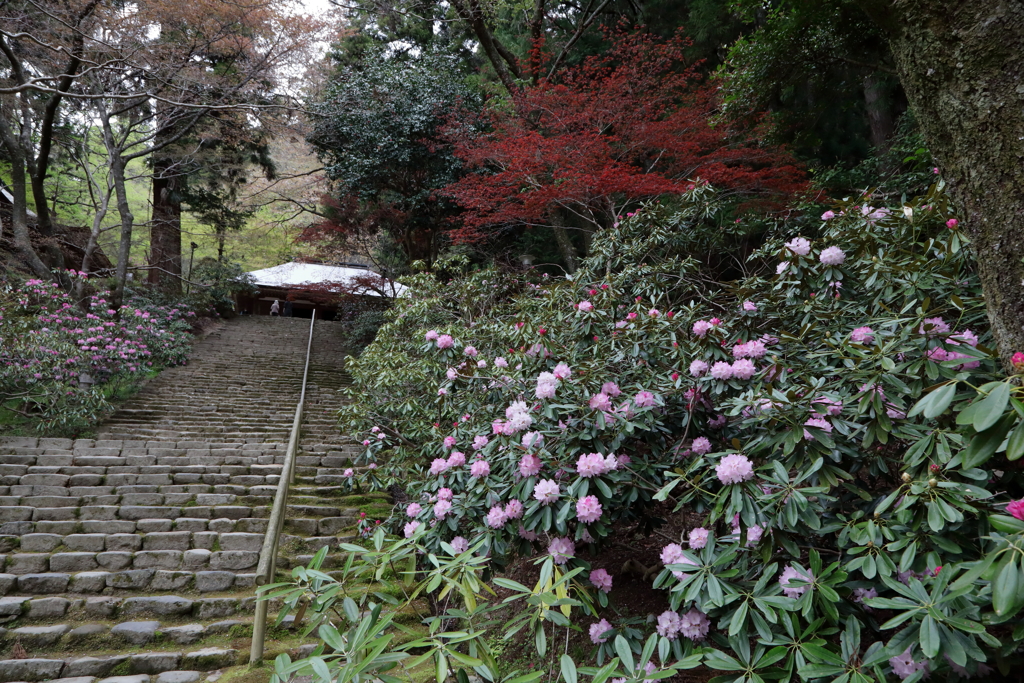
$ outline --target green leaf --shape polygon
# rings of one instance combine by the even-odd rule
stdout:
[[[956,393],[956,382],[951,382],[926,394],[911,410],[908,414],[908,417],[913,417],[919,414],[923,413],[926,418],[932,419],[940,415],[947,409]]]
[[[630,672],[635,668],[633,656],[627,640],[621,635],[617,635],[614,642],[614,648],[625,669]]]
[[[560,658],[560,665],[562,677],[567,683],[577,683],[577,671],[576,666],[572,658],[567,654],[562,654]]]
[[[1010,395],[1010,383],[1001,381],[980,403],[974,414],[973,425],[976,431],[982,432],[994,425],[1005,412],[1009,403]]]
[[[1017,599],[1018,586],[1020,579],[1014,558],[1011,554],[1007,552],[1007,556],[993,583],[993,593],[992,604],[996,615],[1002,617],[1012,615],[1019,606]]]
[[[922,620],[919,633],[919,639],[922,650],[927,657],[933,658],[938,654],[940,647],[940,639],[938,625],[934,618],[930,615],[926,615]]]
[[[1020,458],[1024,453],[1024,422],[1020,422],[1009,439],[1006,451],[1007,460],[1014,461]]]

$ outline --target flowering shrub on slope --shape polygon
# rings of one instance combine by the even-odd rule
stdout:
[[[775,235],[749,260],[749,277],[716,285],[687,254],[692,243],[708,241],[716,209],[714,190],[702,186],[685,196],[679,211],[652,206],[594,237],[592,255],[572,279],[557,281],[483,271],[442,283],[418,275],[371,346],[348,366],[356,380],[343,418],[349,428],[366,432],[367,456],[405,483],[415,502],[399,511],[394,527],[432,553],[478,547],[499,567],[514,555],[541,552],[574,578],[581,628],[590,628],[599,658],[615,656],[620,635],[639,653],[642,643],[603,611],[616,577],[591,570],[579,551],[586,545],[599,552],[618,525],[654,526],[651,505],[660,499],[703,516],[703,522],[664,549],[655,585],[666,590],[667,609],[656,621],[661,664],[700,652],[712,668],[774,677],[837,678],[848,673],[882,681],[888,672],[904,678],[942,671],[974,674],[1016,650],[1024,630],[1000,628],[1024,606],[1024,538],[1022,480],[1016,460],[1024,450],[1023,406],[987,351],[983,302],[967,246],[939,191],[892,210],[851,203],[823,215],[815,237]]]
[[[103,292],[89,297],[86,313],[55,283],[32,279],[20,286],[0,292],[0,396],[13,402],[7,408],[31,407],[29,415],[38,419],[41,430],[50,430],[89,423],[108,406],[105,396],[105,385],[146,373],[150,368],[183,363],[192,339],[189,320],[195,314],[179,307],[154,305],[138,297],[130,298],[117,317]]]

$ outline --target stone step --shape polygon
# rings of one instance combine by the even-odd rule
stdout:
[[[100,657],[81,657],[66,659],[51,659],[41,658],[0,660],[0,683],[18,681],[35,682],[55,679],[64,683],[151,683],[153,674],[161,674],[172,671],[191,672],[212,671],[242,663],[246,653],[230,648],[206,648],[192,651],[138,653]],[[199,680],[199,676],[162,677],[157,675],[154,683],[189,683]],[[128,671],[129,675],[107,677],[119,667]]]
[[[196,585],[204,588],[194,597],[183,597],[179,595],[146,595],[147,588],[136,589],[134,595],[80,595],[41,597],[21,595],[0,597],[0,618],[9,628],[15,623],[38,621],[114,619],[142,614],[173,615],[186,619],[220,619],[254,611],[256,599],[251,591],[239,592],[238,587],[229,582],[228,573],[204,572],[195,577]],[[202,597],[202,593],[221,593],[220,597]],[[180,589],[167,589],[179,593]]]

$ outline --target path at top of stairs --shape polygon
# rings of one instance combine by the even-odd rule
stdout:
[[[293,318],[245,317],[227,322],[196,344],[187,365],[165,370],[98,429],[97,439],[0,438],[0,682],[75,678],[84,683],[123,677],[108,683],[192,683],[247,658],[255,602],[254,576],[300,391],[310,321]],[[341,403],[337,389],[346,383],[338,322],[315,323],[301,444],[278,564],[283,570],[306,562],[320,548],[351,540],[358,513],[339,485],[357,447],[338,433],[335,415]],[[299,646],[293,634],[277,633],[284,645]],[[268,657],[281,652],[268,644]]]

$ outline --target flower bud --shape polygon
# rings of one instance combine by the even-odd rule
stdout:
[[[937,488],[938,483],[937,479],[933,478],[930,478],[928,482],[929,487],[933,488]]]
[[[912,480],[912,476],[908,473],[904,472],[902,476],[902,481],[905,483],[910,483]]]

